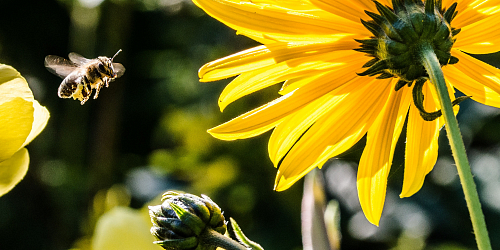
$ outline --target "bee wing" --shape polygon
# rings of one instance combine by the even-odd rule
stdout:
[[[116,74],[117,74],[116,78],[120,77],[124,74],[125,70],[125,68],[122,64],[118,63],[113,63],[113,68]]]
[[[64,78],[72,72],[77,68],[77,65],[64,58],[57,56],[53,55],[49,55],[45,57],[45,67],[52,73],[61,77],[62,78]]]
[[[74,64],[78,65],[82,65],[87,63],[91,61],[91,59],[88,59],[74,52],[70,52],[72,53],[69,53],[69,58]]]

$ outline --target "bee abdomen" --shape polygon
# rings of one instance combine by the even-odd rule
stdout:
[[[80,77],[76,74],[70,74],[63,80],[58,89],[58,96],[61,98],[70,98],[77,91],[80,81],[82,81],[81,77]]]

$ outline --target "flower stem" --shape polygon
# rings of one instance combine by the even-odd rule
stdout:
[[[492,250],[491,245],[483,213],[482,214],[481,205],[466,154],[464,145],[455,115],[453,111],[451,102],[441,67],[439,62],[430,43],[424,43],[420,48],[420,59],[428,74],[432,85],[436,88],[445,122],[447,134],[462,186],[469,211],[478,247],[479,250]]]
[[[234,240],[221,234],[210,228],[206,228],[202,234],[200,238],[203,242],[201,243],[204,245],[210,245],[219,247],[228,250],[249,250],[241,244]]]

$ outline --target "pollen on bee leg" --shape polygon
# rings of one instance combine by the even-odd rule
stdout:
[[[93,98],[93,99],[97,99],[99,93],[104,84],[105,83],[101,82],[98,84],[97,85],[95,89],[96,89],[96,92]]]

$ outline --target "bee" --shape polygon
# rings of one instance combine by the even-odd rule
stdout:
[[[45,67],[54,74],[59,76],[64,79],[58,89],[58,96],[61,98],[69,98],[78,99],[82,105],[89,99],[94,88],[96,91],[94,97],[95,100],[98,96],[99,92],[103,86],[109,87],[109,83],[115,79],[123,75],[125,69],[123,65],[119,63],[114,63],[113,60],[121,50],[121,49],[111,58],[100,56],[95,59],[88,59],[74,52],[69,53],[69,60],[55,55],[49,55],[45,57]]]

